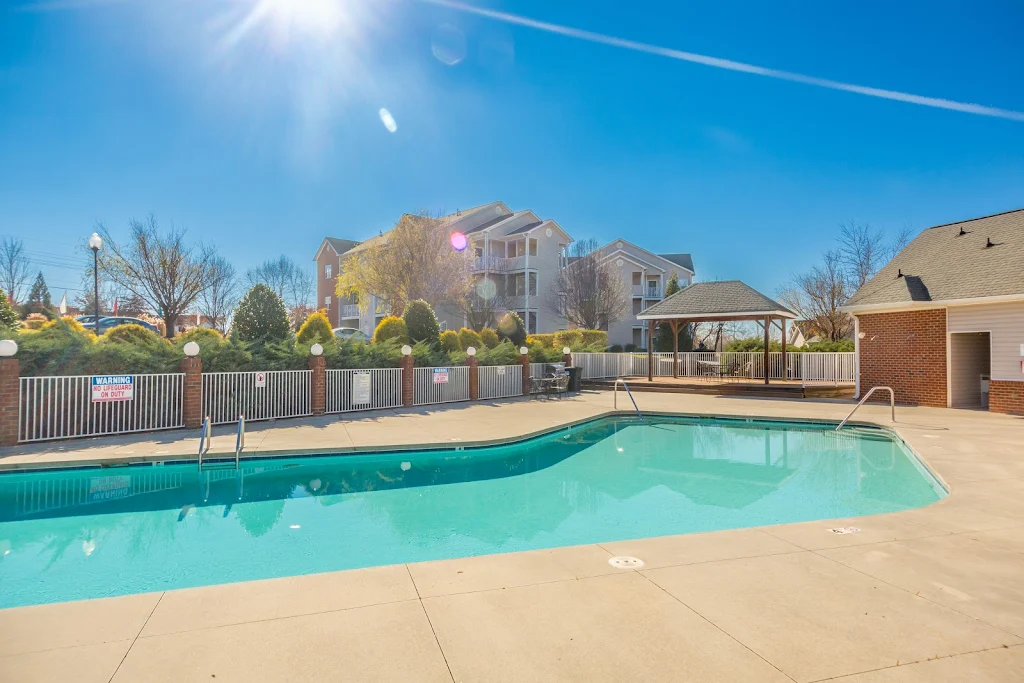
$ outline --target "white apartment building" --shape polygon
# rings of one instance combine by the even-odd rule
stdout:
[[[502,202],[493,202],[442,217],[451,230],[464,233],[469,241],[468,254],[471,258],[480,310],[515,311],[520,315],[530,333],[547,333],[567,328],[567,320],[553,308],[551,292],[567,260],[567,247],[574,240],[555,220],[542,218],[530,210],[513,211]],[[671,273],[676,272],[682,287],[692,283],[693,267],[689,254],[655,254],[622,240],[618,240],[601,249],[602,258],[614,259],[634,295],[629,317],[610,326],[609,344],[646,344],[646,332],[634,315],[661,298]],[[377,324],[387,313],[376,299],[370,301],[367,312],[361,312],[357,302],[347,299],[338,301],[333,287],[345,259],[383,238],[386,233],[361,243],[348,239],[324,238],[314,258],[317,263],[317,304],[326,310],[332,326],[356,328],[371,336]],[[452,306],[442,305],[435,310],[443,328],[456,329],[469,325],[466,314]]]

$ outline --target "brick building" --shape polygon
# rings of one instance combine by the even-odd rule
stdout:
[[[858,393],[878,384],[893,387],[898,402],[931,406],[986,409],[996,412],[1024,415],[1024,209],[925,229],[843,306],[855,318],[858,367]]]

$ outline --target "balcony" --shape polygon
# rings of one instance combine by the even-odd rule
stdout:
[[[648,299],[662,299],[662,292],[659,286],[632,285],[632,293],[633,297],[642,297]]]
[[[359,318],[359,306],[356,304],[350,304],[341,306],[341,319],[355,319]]]
[[[476,257],[473,262],[473,268],[474,272],[492,272],[505,273],[519,271],[523,270],[526,266],[525,256],[507,258],[507,257],[490,256],[488,257]]]

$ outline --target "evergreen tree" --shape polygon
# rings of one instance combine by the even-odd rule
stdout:
[[[33,284],[28,297],[22,311],[24,317],[32,313],[41,313],[50,317],[52,316],[52,303],[51,296],[45,281],[43,274],[39,272]]]
[[[669,352],[673,351],[672,331],[670,325],[662,322],[659,326],[655,342],[655,350],[659,352]],[[685,325],[679,331],[679,338],[678,347],[679,351],[689,351],[692,346],[692,338],[690,330],[690,325]],[[670,276],[665,293],[665,299],[682,290],[679,283],[679,279],[674,271]]]
[[[408,336],[413,342],[424,341],[434,344],[439,343],[440,329],[436,315],[428,303],[420,298],[408,303],[403,314],[403,318],[406,324]]]
[[[0,290],[0,328],[13,328],[18,326],[19,319],[17,314],[10,305],[6,296],[2,290]]]
[[[288,340],[292,333],[283,300],[266,285],[261,283],[252,287],[239,303],[234,316],[232,330],[233,335],[237,332],[237,339],[244,342],[275,342]]]

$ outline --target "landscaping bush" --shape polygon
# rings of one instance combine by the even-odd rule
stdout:
[[[469,328],[461,328],[458,333],[458,339],[459,347],[462,351],[466,351],[470,346],[480,351],[484,348],[484,344],[480,334]]]
[[[587,346],[593,346],[606,347],[608,340],[608,332],[601,330],[580,330],[582,337],[582,345]]]
[[[322,311],[318,311],[308,316],[299,329],[296,338],[297,343],[305,345],[311,345],[315,343],[326,344],[334,339],[334,333],[326,314]]]
[[[261,342],[269,344],[289,340],[291,336],[291,332],[286,310],[282,299],[265,284],[260,283],[251,288],[239,303],[235,311],[232,328],[240,342]]]
[[[460,345],[459,334],[452,330],[446,330],[440,334],[440,342],[442,350],[446,352],[460,351]]]
[[[635,344],[631,343],[624,345],[624,352],[633,352],[637,351],[639,347]]]
[[[429,342],[425,340],[421,340],[412,345],[412,355],[415,367],[425,367],[448,366],[452,363],[448,355],[440,349],[439,344]]]
[[[525,325],[521,317],[516,312],[508,312],[501,316],[498,322],[497,331],[499,338],[509,340],[512,344],[518,348],[525,344],[527,335]]]
[[[101,335],[100,341],[106,343],[116,343],[133,344],[141,346],[146,346],[158,343],[162,343],[162,339],[155,333],[137,324],[123,324],[112,328]],[[52,322],[47,325],[55,324]]]
[[[529,358],[531,363],[554,363],[562,361],[562,354],[561,349],[549,348],[541,344],[537,343],[529,347]]]
[[[327,367],[333,369],[354,369],[399,367],[401,356],[400,349],[405,340],[397,338],[392,338],[379,343],[368,344],[360,341],[346,340],[341,340],[335,345],[336,351],[329,353],[325,350],[325,356],[327,360]]]
[[[490,366],[503,365],[515,365],[521,362],[519,351],[510,341],[506,340],[497,344],[494,348],[487,348],[478,354],[478,361],[480,365]]]
[[[612,353],[622,353],[623,349],[622,345],[616,344],[607,347],[607,352]]]
[[[547,348],[554,348],[555,342],[554,343],[555,333],[545,333],[541,334],[532,334],[527,337],[527,345],[531,346],[535,343],[538,343]]]
[[[409,338],[414,342],[423,341],[436,344],[439,342],[440,328],[437,318],[433,310],[427,302],[420,299],[411,301],[406,306],[403,316]]]
[[[43,325],[47,323],[49,320],[46,316],[40,313],[31,313],[26,316],[22,324],[24,328],[32,330],[37,330],[41,329]]]
[[[581,330],[575,329],[570,330],[563,330],[553,333],[554,341],[553,348],[561,352],[563,348],[567,346],[571,349],[575,349],[583,345],[583,334]]]
[[[375,343],[381,343],[393,339],[397,339],[404,343],[408,338],[408,334],[406,321],[396,316],[388,316],[383,318],[376,328],[372,340]]]
[[[787,346],[787,350],[811,352],[853,352],[855,349],[855,342],[851,339],[843,339],[838,341],[822,340],[824,341],[811,342],[799,349],[791,346]]]
[[[497,347],[500,342],[497,332],[491,328],[483,328],[479,333],[482,341],[485,346],[490,349]]]
[[[5,328],[13,328],[17,326],[19,322],[19,318],[17,314],[11,306],[4,292],[0,289],[0,327]]]

